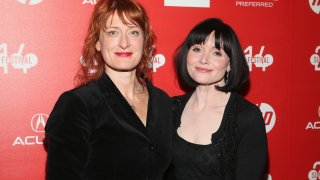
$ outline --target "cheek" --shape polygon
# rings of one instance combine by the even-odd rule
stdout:
[[[136,45],[135,43],[134,49],[136,50],[133,50],[137,52],[135,54],[140,58],[141,58],[144,52],[144,51],[143,47],[144,49],[143,43],[137,43]]]
[[[191,74],[191,72],[192,74],[191,69],[194,59],[192,56],[192,54],[191,56],[189,52],[186,59],[186,68],[188,73]]]
[[[139,43],[137,46],[138,51],[143,52],[144,47],[143,43]]]
[[[102,50],[106,51],[115,47],[116,47],[119,41],[119,39],[117,38],[110,38],[103,36],[102,35],[99,39],[99,41],[101,52]]]
[[[143,38],[133,38],[129,41],[132,41],[129,43],[137,49],[137,50],[141,50],[142,51],[143,50],[144,42]]]
[[[189,52],[187,55],[186,60],[187,58],[187,65],[189,65],[190,63],[190,65],[194,63],[197,59],[197,56],[196,58],[195,54]]]
[[[144,47],[143,43],[141,44],[140,44],[139,48],[139,52],[141,52],[141,56],[144,52]]]
[[[229,61],[225,60],[220,60],[218,61],[213,61],[214,65],[217,69],[223,70],[226,69],[226,71],[229,65]]]
[[[107,44],[103,41],[99,40],[98,45],[98,50],[99,48],[101,52],[104,52],[106,50],[107,46]]]

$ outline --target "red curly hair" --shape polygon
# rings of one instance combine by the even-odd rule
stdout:
[[[82,51],[82,66],[75,78],[76,86],[80,86],[96,80],[100,78],[105,71],[105,63],[101,54],[101,52],[96,50],[96,44],[99,38],[100,30],[105,30],[107,20],[111,17],[116,13],[120,18],[124,24],[132,23],[136,25],[142,29],[144,34],[144,39],[143,52],[141,60],[137,67],[136,72],[136,76],[140,83],[144,83],[145,78],[150,77],[150,59],[153,52],[153,49],[156,38],[154,33],[151,28],[148,17],[144,8],[138,3],[132,0],[100,0],[95,6],[90,22],[87,34]],[[129,22],[126,21],[126,17],[127,18]]]

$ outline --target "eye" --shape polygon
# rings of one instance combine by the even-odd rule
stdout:
[[[219,51],[214,51],[213,54],[217,56],[222,56],[222,53]]]
[[[142,31],[135,29],[132,30],[128,33],[133,36],[138,36],[142,33],[140,32]]]
[[[117,31],[111,30],[109,31],[107,31],[107,35],[113,37],[117,35],[119,33]]]
[[[201,50],[201,48],[197,47],[192,47],[191,51],[192,50],[194,52],[200,52]]]

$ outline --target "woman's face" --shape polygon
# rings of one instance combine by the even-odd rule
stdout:
[[[223,51],[222,47],[220,50],[215,47],[215,41],[214,32],[212,32],[207,38],[204,44],[197,44],[192,46],[189,50],[187,56],[187,70],[191,78],[196,82],[201,85],[216,85],[223,86],[225,83],[223,79],[225,73],[230,71],[229,56]]]
[[[99,39],[96,44],[97,51],[101,51],[102,56],[106,65],[106,72],[111,71],[126,72],[130,71],[134,71],[141,59],[143,51],[143,43],[144,41],[143,32],[141,28],[131,23],[124,24],[119,17],[115,11],[115,14],[108,19],[107,21],[105,30],[100,31]]]

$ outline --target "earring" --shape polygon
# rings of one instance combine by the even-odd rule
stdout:
[[[226,72],[225,74],[224,81],[225,79],[225,84],[227,84],[228,83],[229,73],[230,72]]]

